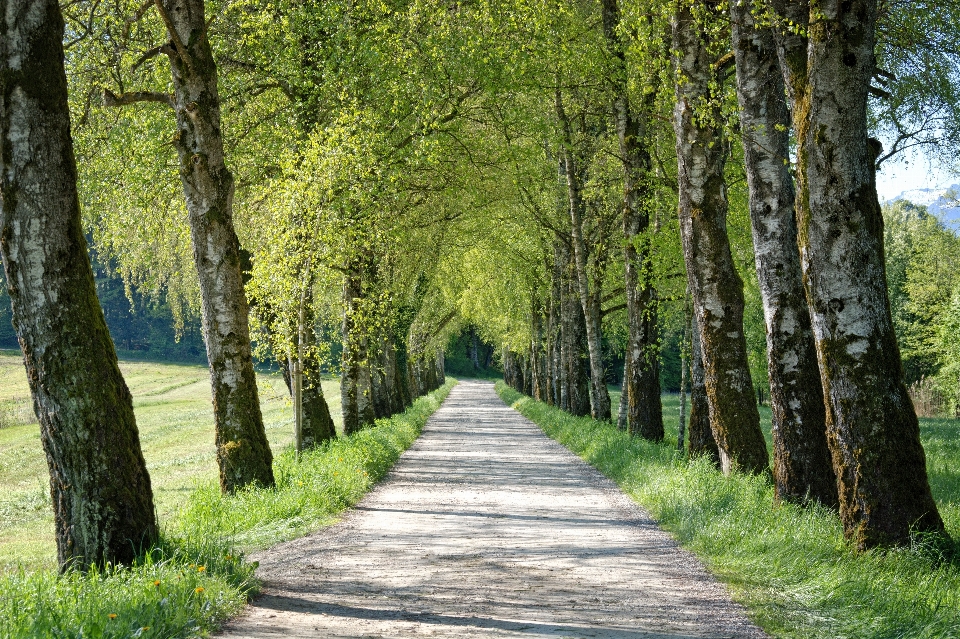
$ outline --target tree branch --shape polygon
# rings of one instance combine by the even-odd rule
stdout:
[[[107,89],[103,89],[103,105],[109,107],[119,107],[128,105],[139,102],[155,102],[165,104],[171,108],[175,108],[174,95],[157,92],[126,92],[118,95]]]
[[[186,66],[193,72],[193,67],[191,58],[179,35],[172,21],[162,5],[162,0],[154,0],[154,3],[167,30],[170,35],[173,44],[179,56]]]
[[[122,32],[123,39],[127,39],[133,24],[140,21],[149,9],[154,4],[154,0],[145,0],[133,15],[125,20]]]

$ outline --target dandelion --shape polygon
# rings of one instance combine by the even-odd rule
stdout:
[[[198,572],[202,572],[205,571],[205,566],[198,566],[197,569]]]
[[[157,587],[158,587],[162,584],[161,583],[159,580],[155,580],[154,582],[154,586]]]
[[[233,559],[233,556],[229,554],[225,556],[225,559],[229,561]]]
[[[106,616],[108,616],[108,618],[112,620],[116,618],[118,614],[114,613],[110,613]]]
[[[145,632],[149,630],[150,630],[150,626],[145,626],[141,628],[141,632]]]
[[[199,586],[195,589],[195,593],[199,594],[203,592],[204,592],[204,588],[201,586]]]

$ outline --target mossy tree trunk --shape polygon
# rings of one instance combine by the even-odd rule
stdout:
[[[131,396],[118,367],[117,358],[98,300],[82,227],[76,182],[77,174],[71,137],[63,49],[64,23],[57,1],[5,0],[0,11],[0,246],[16,331],[22,352],[49,470],[58,558],[61,569],[131,563],[140,550],[156,542],[158,534],[149,477],[141,451]]]
[[[303,368],[301,392],[302,409],[302,443],[305,450],[337,437],[335,427],[321,384],[322,379],[320,362],[314,350],[310,350],[303,360]],[[308,345],[314,345],[317,339],[313,323],[313,318],[308,316],[308,320],[304,328],[304,335]]]
[[[696,324],[696,315],[691,318],[691,402],[688,429],[688,453],[691,458],[705,456],[719,467],[720,461],[719,449],[711,429],[705,375],[700,344],[700,332]]]
[[[561,244],[560,259],[563,266],[563,275],[561,298],[561,355],[563,371],[562,409],[574,415],[583,416],[591,414],[589,361],[587,357],[587,336],[583,309],[572,274],[573,268],[571,250],[566,244]]]
[[[652,283],[652,259],[649,240],[650,218],[646,208],[653,200],[648,177],[651,167],[651,157],[646,145],[649,112],[656,95],[654,90],[646,94],[645,102],[638,111],[630,105],[627,82],[626,47],[619,32],[621,16],[618,0],[602,0],[603,29],[608,51],[614,63],[608,80],[613,98],[613,116],[620,147],[620,155],[624,171],[623,227],[624,237],[624,275],[628,331],[623,392],[627,399],[627,422],[630,432],[654,441],[661,441],[664,435],[659,368],[656,293]]]
[[[794,188],[790,168],[789,128],[790,120],[773,31],[769,26],[759,26],[752,13],[753,4],[747,0],[731,1],[731,30],[736,63],[737,88],[755,259],[765,316],[774,458],[773,472],[777,499],[803,503],[810,499],[835,509],[838,504],[837,485],[826,437],[826,418],[818,365],[804,289],[797,241]]]
[[[743,284],[734,266],[726,229],[727,202],[723,172],[726,156],[718,98],[711,90],[720,80],[715,64],[718,48],[686,2],[677,2],[672,27],[675,71],[677,75],[674,123],[678,160],[679,212],[684,259],[699,329],[711,428],[720,451],[721,464],[725,474],[737,469],[744,472],[761,473],[769,470],[769,459],[761,430],[746,353],[746,343],[743,327]]]
[[[375,419],[373,404],[371,400],[371,380],[368,359],[368,348],[367,327],[364,318],[362,268],[355,264],[348,268],[344,278],[343,298],[344,312],[342,324],[341,401],[344,429],[344,433],[349,435],[372,423]]]
[[[244,289],[238,240],[233,225],[234,178],[225,164],[221,129],[217,69],[207,35],[203,0],[160,0],[157,5],[171,41],[161,49],[169,57],[174,92],[172,102],[176,117],[177,131],[174,137],[189,218],[195,263],[199,277],[204,335],[210,368],[216,428],[216,441],[221,489],[228,493],[250,484],[273,486],[272,456],[264,429],[252,359],[248,320],[248,305]]]
[[[860,548],[909,543],[912,532],[942,533],[945,529],[930,490],[916,415],[907,390],[890,311],[884,262],[883,223],[876,189],[874,165],[880,144],[868,140],[867,94],[875,69],[877,0],[831,0],[816,4],[817,19],[809,19],[806,78],[793,109],[798,146],[798,171],[803,177],[798,210],[799,243],[827,410],[828,439],[838,477],[841,518],[846,536]]]

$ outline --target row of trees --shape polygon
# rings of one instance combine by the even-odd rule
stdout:
[[[272,457],[263,427],[252,361],[245,279],[258,273],[234,231],[234,177],[225,164],[218,79],[203,1],[151,2],[134,6],[69,3],[66,9],[87,15],[83,22],[65,24],[56,0],[41,2],[4,2],[0,45],[3,236],[2,252],[15,329],[21,346],[50,470],[60,566],[131,562],[138,551],[156,541],[157,530],[149,478],[140,449],[130,394],[117,367],[117,358],[96,293],[81,222],[81,201],[104,196],[95,173],[104,170],[101,157],[86,157],[78,174],[71,132],[65,64],[82,88],[97,91],[107,109],[146,101],[172,109],[173,140],[190,242],[213,393],[217,454],[222,489],[228,493],[248,485],[273,485]],[[443,383],[443,363],[430,320],[417,321],[425,296],[400,309],[370,291],[380,265],[360,236],[344,269],[343,313],[344,425],[347,433],[408,406],[413,398]],[[295,398],[298,449],[336,435],[320,386],[313,343],[315,282],[311,268],[300,266],[297,314],[281,316],[296,333],[274,339],[282,296],[255,298],[265,345],[283,354]],[[127,277],[142,284],[156,277],[176,296],[185,292],[169,284],[178,276],[176,255],[148,242],[119,264]],[[162,55],[166,59],[168,91],[114,91],[105,86],[115,63],[133,74],[139,64]],[[93,115],[88,92],[77,139],[81,157],[115,130],[129,136],[138,123],[124,123],[124,127],[84,126]],[[99,227],[105,252],[123,245],[127,232],[141,239],[152,231],[149,217],[142,224]],[[156,185],[146,181],[108,201],[107,212],[129,213],[130,198],[139,198]],[[150,40],[157,42],[131,69],[123,58],[124,47]],[[293,259],[312,259],[310,252],[331,251],[329,244],[302,249]],[[286,260],[284,246],[256,247]],[[163,233],[152,239],[174,244],[181,238]],[[285,275],[279,265],[267,277],[277,279]],[[113,174],[114,189],[130,187]],[[147,194],[149,206],[159,202],[157,192]],[[383,319],[390,312],[395,320],[387,331]]]
[[[443,379],[442,345],[465,325],[504,349],[504,369],[534,394],[578,414],[611,417],[605,354],[624,351],[624,427],[651,440],[663,438],[658,355],[663,333],[681,334],[695,389],[690,436],[693,451],[715,450],[725,470],[767,471],[750,369],[768,371],[775,417],[775,475],[779,498],[838,504],[848,535],[861,546],[904,541],[911,526],[940,531],[886,307],[880,218],[873,175],[878,150],[866,137],[872,131],[891,131],[894,151],[916,141],[950,141],[953,37],[927,9],[870,0],[810,7],[802,2],[694,3],[687,0],[449,3],[422,0],[305,3],[288,0],[74,0],[58,3],[4,0],[0,108],[3,153],[3,253],[11,302],[50,462],[61,561],[123,561],[156,530],[130,402],[93,294],[80,216],[99,253],[114,262],[128,285],[165,299],[183,324],[200,316],[211,371],[221,484],[225,491],[273,481],[253,372],[251,343],[286,372],[293,395],[298,446],[333,435],[318,379],[325,362],[338,358],[346,433],[396,410]],[[744,329],[744,295],[765,311],[768,359],[749,361],[762,335]],[[111,436],[121,447],[94,446]]]
[[[769,472],[769,459],[759,425],[744,320],[744,274],[727,230],[732,204],[749,212],[756,285],[766,327],[766,364],[773,417],[773,476],[778,499],[806,503],[812,500],[838,509],[846,534],[859,548],[904,543],[916,532],[943,533],[943,525],[930,491],[916,417],[907,390],[890,309],[884,263],[884,226],[874,180],[878,164],[887,158],[874,135],[886,126],[899,132],[892,149],[927,133],[890,103],[936,103],[936,95],[902,95],[905,74],[918,79],[901,48],[905,32],[923,20],[918,11],[891,4],[870,2],[808,4],[804,2],[650,3],[636,16],[623,17],[615,1],[591,9],[597,38],[603,36],[607,65],[594,107],[571,119],[564,107],[564,86],[556,88],[556,137],[567,219],[555,224],[557,267],[547,277],[553,284],[529,318],[530,343],[514,342],[504,356],[505,378],[516,388],[573,413],[610,418],[603,363],[597,359],[601,337],[603,251],[614,235],[596,241],[593,265],[585,258],[585,227],[596,233],[603,215],[584,204],[583,187],[607,168],[587,150],[615,137],[620,164],[623,257],[626,316],[624,390],[620,416],[632,432],[656,440],[663,437],[658,388],[652,393],[638,378],[656,379],[655,343],[657,313],[685,298],[662,264],[672,257],[649,248],[665,233],[644,214],[635,223],[634,210],[656,207],[666,185],[677,193],[682,264],[689,293],[691,331],[693,401],[689,450],[695,454],[715,454],[723,471]],[[663,121],[671,121],[677,172],[666,170]],[[746,203],[737,202],[737,186],[727,190],[741,175],[747,183]],[[936,45],[929,40],[912,50],[936,59]],[[928,332],[945,323],[920,322]],[[623,76],[638,86],[624,88]],[[565,301],[579,295],[579,306]]]

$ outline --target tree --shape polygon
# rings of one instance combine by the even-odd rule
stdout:
[[[639,110],[632,106],[629,98],[625,46],[621,32],[621,16],[618,0],[603,0],[602,5],[603,31],[612,62],[609,81],[611,86],[613,119],[617,134],[624,173],[623,188],[624,275],[628,331],[623,391],[629,413],[627,421],[630,431],[650,440],[659,441],[664,435],[659,372],[656,294],[652,281],[651,246],[646,235],[650,230],[650,202],[652,191],[649,174],[653,166],[648,147],[650,122],[657,89],[652,86],[645,87],[644,100]],[[653,73],[648,73],[647,84],[654,84]]]
[[[158,535],[149,476],[140,447],[131,396],[118,367],[116,354],[98,300],[81,224],[63,58],[64,22],[56,1],[5,0],[0,17],[0,203],[2,210],[0,245],[16,330],[21,347],[50,473],[58,557],[61,569],[132,562],[140,550],[156,542]]]
[[[826,438],[825,412],[812,331],[803,286],[794,212],[794,192],[789,163],[789,116],[772,28],[757,22],[753,15],[753,5],[746,0],[734,0],[730,5],[732,38],[736,64],[737,89],[746,173],[750,191],[750,211],[756,269],[764,307],[774,451],[774,478],[777,498],[802,503],[811,499],[835,508],[838,502],[836,480]]]
[[[726,227],[727,202],[723,173],[725,158],[722,123],[715,94],[719,81],[717,34],[711,32],[717,17],[713,8],[693,8],[687,0],[674,2],[673,41],[677,79],[674,119],[679,170],[680,220],[684,256],[698,327],[712,433],[719,447],[721,463],[725,474],[737,469],[759,474],[769,468],[768,454],[761,430],[747,358],[743,324],[743,285],[733,263]]]
[[[884,266],[883,225],[876,189],[875,164],[881,145],[868,139],[867,96],[875,72],[877,0],[811,4],[809,16],[800,16],[807,38],[805,66],[797,53],[785,69],[794,92],[793,115],[797,133],[799,190],[798,209],[799,243],[826,404],[828,437],[838,478],[840,513],[845,535],[860,549],[881,545],[906,544],[914,532],[944,534],[944,527],[930,490],[917,418],[907,391],[891,317]]]
[[[210,369],[216,429],[216,443],[221,489],[229,494],[249,484],[273,485],[272,455],[265,435],[252,360],[248,321],[248,305],[244,289],[238,240],[233,225],[234,179],[226,165],[221,130],[217,69],[211,49],[202,0],[164,0],[154,4],[170,41],[144,54],[144,58],[163,54],[168,57],[174,93],[128,92],[118,95],[104,89],[104,101],[107,106],[119,106],[142,101],[167,103],[174,111],[178,128],[173,140],[179,160],[181,180],[189,217],[195,267],[199,276],[204,336]]]

